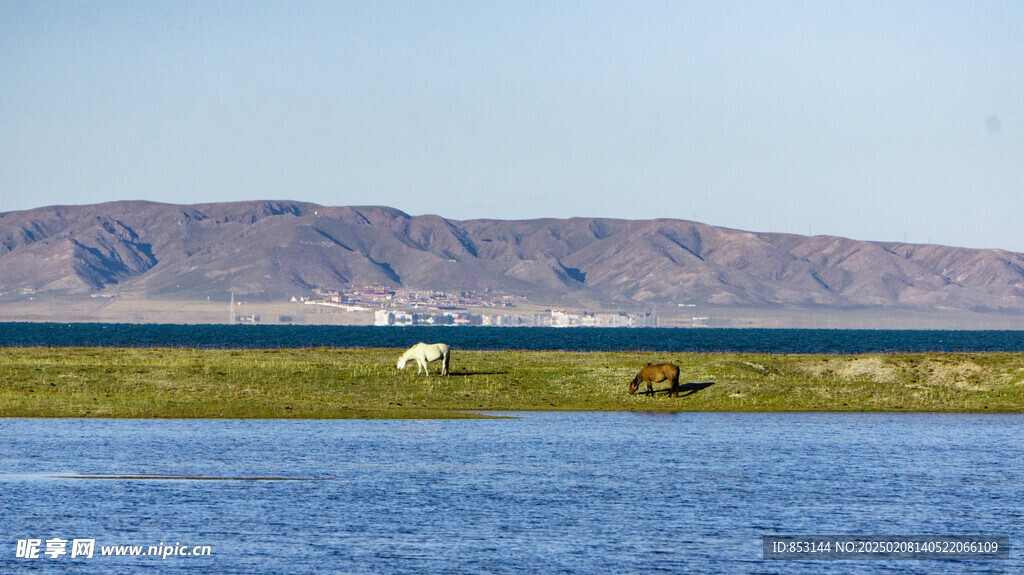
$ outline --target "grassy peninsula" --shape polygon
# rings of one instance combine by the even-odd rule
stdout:
[[[439,364],[431,364],[434,376],[416,376],[414,364],[401,373],[394,366],[401,349],[334,349],[224,350],[105,348],[8,348],[0,350],[0,417],[229,418],[425,418],[468,417],[472,411],[539,410],[798,411],[1024,412],[1024,353],[962,353],[806,355],[605,352],[453,351],[450,377],[436,376]],[[666,383],[655,384],[655,394],[627,395],[628,383],[643,363],[672,361],[681,367],[682,396],[668,397]],[[714,382],[710,385],[688,386],[687,382]]]

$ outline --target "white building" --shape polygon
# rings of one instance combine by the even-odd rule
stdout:
[[[410,313],[398,311],[398,312],[386,310],[377,310],[375,313],[375,318],[374,325],[377,326],[402,325],[413,325],[413,317]]]

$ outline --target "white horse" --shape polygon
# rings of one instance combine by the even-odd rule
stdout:
[[[397,368],[400,370],[404,369],[408,361],[415,360],[417,367],[417,374],[419,374],[421,369],[429,376],[428,362],[432,362],[439,359],[443,359],[441,375],[447,377],[450,360],[450,346],[443,343],[427,344],[420,342],[402,354],[397,363]]]

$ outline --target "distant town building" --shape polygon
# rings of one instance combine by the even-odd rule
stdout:
[[[474,292],[450,293],[426,290],[395,289],[379,286],[368,286],[341,291],[315,289],[313,297],[291,297],[293,302],[343,309],[347,311],[374,311],[374,326],[407,326],[411,325],[450,326],[603,327],[630,327],[638,325],[642,318],[623,313],[571,312],[559,309],[538,313],[522,314],[508,313],[517,303],[527,301],[521,296],[486,292],[482,294]],[[506,313],[485,313],[481,309],[501,309]]]
[[[378,326],[409,325],[413,325],[414,321],[413,314],[400,311],[378,310],[375,313],[375,321],[374,325]]]

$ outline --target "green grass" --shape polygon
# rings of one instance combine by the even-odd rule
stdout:
[[[360,349],[216,350],[100,348],[9,348],[0,350],[0,417],[230,418],[415,418],[470,417],[472,411],[547,410],[1024,412],[1024,354],[998,353],[958,354],[785,355],[604,352],[454,351],[450,377],[436,376],[439,364],[431,364],[434,376],[415,376],[415,365],[400,373],[395,367],[398,349]],[[710,386],[675,399],[663,391],[651,395],[627,395],[627,385],[641,365],[647,362],[674,362],[681,367],[681,382],[715,382]]]

